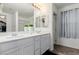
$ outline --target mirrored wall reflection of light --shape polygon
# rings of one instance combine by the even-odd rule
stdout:
[[[37,9],[40,10],[40,4],[38,3],[33,3],[32,6]]]
[[[47,5],[44,3],[36,3],[32,4],[33,7],[41,11],[42,12],[47,12]]]
[[[1,19],[5,19],[6,17],[3,15],[0,16]]]

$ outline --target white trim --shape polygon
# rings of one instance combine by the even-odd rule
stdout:
[[[56,43],[56,44],[69,47],[79,49],[79,39],[66,38],[62,38],[64,37],[60,38],[59,38]]]

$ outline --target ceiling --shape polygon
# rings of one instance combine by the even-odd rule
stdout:
[[[3,11],[7,12],[11,12],[18,11],[20,16],[26,17],[30,17],[33,16],[34,11],[31,3],[4,3]]]
[[[74,3],[53,3],[55,4],[57,8],[61,8],[72,4],[76,4]]]
[[[19,16],[26,17],[26,18],[30,17],[34,15],[34,11],[31,3],[3,3],[3,11],[13,13],[11,12],[18,11],[19,12]],[[75,3],[53,3],[55,4],[57,8],[61,8],[65,6],[67,6]]]

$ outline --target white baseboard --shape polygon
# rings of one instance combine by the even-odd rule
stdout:
[[[73,48],[79,49],[79,39],[72,39],[64,38],[60,38],[60,40],[59,38],[55,44],[65,46]]]

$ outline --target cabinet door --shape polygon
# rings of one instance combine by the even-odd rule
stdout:
[[[24,47],[23,50],[23,55],[34,55],[34,47],[35,46],[31,45],[27,47]]]
[[[39,49],[35,51],[35,55],[40,55],[40,49]]]
[[[44,34],[46,35],[42,35],[41,38],[41,54],[42,54],[47,50],[49,49],[49,41],[50,39],[48,34]]]
[[[43,54],[46,50],[46,42],[44,38],[42,36],[41,39],[41,54]]]
[[[35,50],[40,49],[40,40],[36,40],[38,41],[35,41]]]
[[[10,41],[8,42],[0,43],[0,51],[5,52],[3,51],[7,51],[16,47],[17,47],[17,41]]]
[[[40,36],[37,36],[34,38],[35,42],[35,55],[40,55]]]
[[[50,35],[48,34],[45,36],[46,40],[46,49],[49,49],[50,47]]]
[[[33,41],[35,41],[34,45],[35,43],[35,50],[40,49],[40,37],[36,36],[38,37],[33,38],[36,40]]]

